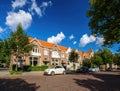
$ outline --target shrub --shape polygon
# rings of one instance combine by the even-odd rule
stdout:
[[[40,69],[40,66],[35,66],[31,67],[31,70],[34,71],[40,71],[41,67]]]
[[[47,65],[43,65],[42,67],[41,65],[41,71],[43,71],[49,67]]]
[[[31,71],[31,66],[29,65],[24,65],[23,67],[23,71],[27,71],[25,72]]]
[[[26,72],[31,71],[31,66],[29,65],[23,65],[23,69],[19,69],[18,67],[18,70],[28,71]],[[12,67],[12,71],[16,71],[16,64],[13,64]]]
[[[44,66],[37,66],[31,67],[31,70],[34,71],[43,71],[49,67],[46,65],[42,65]]]
[[[12,67],[12,71],[15,71],[16,69],[16,64],[13,64]]]

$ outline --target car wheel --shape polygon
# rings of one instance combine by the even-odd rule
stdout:
[[[52,71],[51,74],[51,76],[54,76],[55,74],[56,73]]]
[[[63,75],[67,74],[65,73],[67,72],[63,71]]]

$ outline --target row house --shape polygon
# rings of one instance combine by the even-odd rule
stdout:
[[[24,56],[24,61],[20,59],[18,60],[18,64],[26,65],[39,66],[47,64],[52,65],[62,65],[66,66],[70,63],[69,60],[69,55],[72,49],[69,46],[69,48],[62,46],[47,42],[43,41],[44,40],[39,40],[35,38],[29,38],[29,42],[33,44],[34,45],[32,51],[31,50],[28,56]],[[82,64],[82,63],[84,59],[84,58],[88,58],[90,59],[93,55],[94,53],[92,49],[90,48],[91,49],[87,52],[84,52],[76,50],[77,53],[78,51],[79,56],[78,63]],[[11,59],[11,64],[16,64],[15,57],[16,56],[12,56]]]

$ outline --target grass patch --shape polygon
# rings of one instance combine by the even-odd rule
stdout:
[[[10,74],[13,75],[22,75],[22,71],[10,71]]]

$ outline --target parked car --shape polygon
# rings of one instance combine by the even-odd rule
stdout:
[[[44,72],[45,75],[49,75],[54,76],[56,74],[61,74],[65,75],[66,73],[65,68],[62,66],[53,66],[53,67],[46,69]]]
[[[6,66],[6,64],[5,63],[1,63],[0,66],[1,68],[5,68]]]
[[[120,70],[120,67],[117,67],[117,70]]]
[[[93,67],[89,68],[89,71],[96,72],[100,71],[99,67]]]
[[[110,67],[105,70],[107,71],[113,71],[113,68]]]
[[[85,66],[81,67],[81,68],[76,70],[77,73],[81,73],[88,72],[88,69],[90,69],[86,66]]]

